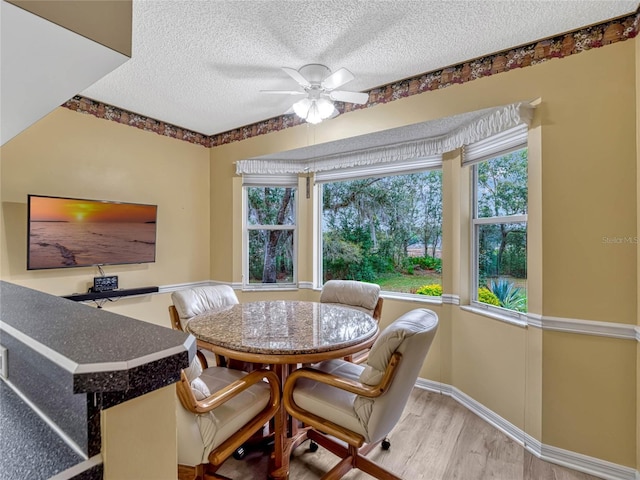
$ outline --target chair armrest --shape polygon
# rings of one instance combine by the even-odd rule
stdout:
[[[361,355],[353,356],[350,361],[353,363],[360,365],[362,364],[366,364],[368,360],[369,354],[369,350],[365,350]]]
[[[280,384],[279,379],[276,374],[272,371],[261,369],[256,370],[237,380],[206,398],[198,401],[195,397],[184,372],[181,372],[181,378],[177,386],[178,396],[183,406],[188,410],[193,413],[199,414],[206,413],[218,407],[239,394],[251,386],[266,378],[270,388],[270,406],[276,409],[280,402]]]
[[[181,371],[181,378],[177,385],[177,391],[180,401],[185,408],[193,413],[199,414],[208,412],[239,394],[251,386],[266,379],[270,388],[270,400],[263,410],[234,434],[221,443],[218,447],[211,451],[208,458],[210,465],[219,465],[258,430],[275,415],[279,408],[281,398],[279,377],[271,370],[256,370],[237,380],[201,401],[197,401],[189,384],[185,374]]]
[[[284,395],[286,396],[288,390],[293,390],[296,381],[300,378],[308,378],[352,393],[370,398],[374,398],[383,394],[389,387],[401,358],[401,354],[396,352],[392,356],[381,380],[377,385],[369,385],[308,367],[297,370],[290,374],[284,387]]]
[[[384,301],[382,297],[379,297],[373,312],[372,317],[379,323],[380,323],[383,305]]]
[[[208,368],[208,362],[206,357],[200,350],[196,350],[196,355],[200,362],[203,370],[207,368]]]
[[[360,449],[365,440],[363,436],[305,410],[295,403],[293,394],[297,380],[301,378],[306,378],[356,394],[371,398],[379,397],[387,390],[393,379],[396,370],[401,358],[401,354],[396,352],[392,356],[381,380],[377,385],[371,386],[329,373],[316,370],[308,367],[297,370],[290,374],[285,383],[282,400],[285,408],[292,416],[320,431],[327,433]]]
[[[180,321],[179,315],[174,305],[170,305],[168,308],[170,316],[171,325],[172,329],[180,331],[183,331]]]

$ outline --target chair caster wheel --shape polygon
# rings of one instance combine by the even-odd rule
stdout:
[[[381,446],[382,450],[389,450],[391,444],[389,439],[385,438],[381,443]]]
[[[316,442],[312,441],[310,441],[309,447],[309,451],[311,452],[315,452],[318,450],[319,446]]]
[[[237,460],[241,460],[245,457],[246,453],[246,451],[243,447],[239,447],[239,448],[235,450],[233,454],[233,458]]]

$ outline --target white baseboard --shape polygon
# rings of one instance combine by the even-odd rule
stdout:
[[[640,480],[640,472],[632,468],[616,464],[600,459],[548,445],[542,443],[522,430],[458,389],[446,384],[425,379],[419,378],[416,383],[416,387],[450,396],[459,403],[502,432],[537,457],[543,460],[608,480]]]
[[[416,387],[450,396],[456,401],[505,434],[520,445],[525,446],[525,435],[523,431],[500,416],[458,389],[449,385],[420,378],[416,381]]]
[[[525,442],[524,446],[527,450],[538,458],[542,458],[542,450],[543,444],[537,439],[529,434],[525,433],[524,438]]]
[[[639,472],[631,468],[616,464],[603,460],[549,445],[542,444],[542,454],[540,459],[608,480],[635,480],[639,477]]]
[[[525,432],[500,416],[463,392],[454,387],[452,390],[452,397],[461,404],[484,420],[491,425],[501,431],[521,446],[525,446]]]

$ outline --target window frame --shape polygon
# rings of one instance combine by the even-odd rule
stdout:
[[[299,188],[297,175],[272,176],[268,175],[244,175],[242,189],[242,291],[267,290],[289,290],[298,288],[298,250],[299,208]],[[293,232],[293,244],[292,261],[293,269],[291,282],[275,283],[250,283],[249,266],[249,233],[254,230],[287,230]],[[272,225],[250,224],[248,220],[248,206],[249,202],[248,193],[250,188],[290,188],[294,189],[293,214],[294,222],[290,225]]]
[[[359,167],[352,167],[316,173],[314,180],[313,196],[314,206],[313,226],[314,230],[313,241],[313,280],[314,288],[319,289],[323,287],[323,231],[322,227],[323,213],[323,195],[322,186],[326,183],[331,183],[371,178],[379,178],[412,174],[438,170],[443,173],[443,156],[439,154],[390,163],[382,163]],[[387,299],[393,297],[415,300],[419,299],[426,302],[442,302],[442,297],[429,296],[425,295],[391,291],[381,291]],[[444,191],[444,179],[442,189]]]
[[[508,131],[486,139],[473,146],[465,147],[462,165],[471,168],[470,184],[470,266],[469,270],[470,274],[470,307],[482,310],[496,316],[514,320],[518,323],[526,323],[528,318],[528,312],[520,312],[502,307],[486,304],[478,300],[479,262],[479,228],[483,225],[495,225],[513,223],[524,223],[528,233],[528,213],[524,214],[484,217],[478,217],[478,164],[527,148],[527,169],[529,164],[528,141],[528,126],[523,124]],[[529,206],[529,178],[527,174],[527,213]],[[527,250],[527,264],[529,260],[529,254]]]

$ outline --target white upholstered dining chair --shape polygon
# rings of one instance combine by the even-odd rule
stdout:
[[[380,296],[380,286],[376,284],[365,282],[350,280],[329,280],[323,284],[320,299],[320,303],[325,303],[339,305],[360,310],[372,316],[375,320],[379,322],[381,315],[383,300]]]
[[[188,368],[183,370],[176,388],[180,404],[177,410],[178,464],[195,468],[195,480],[226,477],[218,477],[215,473],[225,460],[260,430],[272,418],[279,408],[280,402],[280,382],[275,372],[266,370],[258,370],[248,373],[228,368],[216,367],[204,368],[197,356]]]
[[[372,347],[366,365],[359,365],[343,360],[330,360],[297,370],[289,376],[284,386],[283,403],[289,414],[312,428],[307,434],[310,439],[343,459],[322,478],[327,480],[339,478],[352,468],[357,468],[381,480],[401,480],[397,476],[365,457],[370,450],[385,438],[400,418],[437,330],[438,316],[428,309],[415,309],[403,315],[382,331]],[[346,447],[334,439],[347,443]]]
[[[223,309],[228,306],[238,304],[239,302],[234,290],[229,285],[217,285],[213,286],[209,286],[189,288],[172,292],[171,297],[173,305],[169,307],[172,323],[174,329],[185,331],[186,325],[191,318],[207,311],[215,311]]]
[[[380,322],[383,304],[383,299],[380,295],[380,286],[372,283],[350,280],[329,280],[323,285],[320,298],[320,303],[338,305],[359,310],[371,315],[378,323]],[[344,359],[357,363],[363,363],[367,361],[368,349],[350,356]]]
[[[216,285],[214,286],[209,286],[189,288],[172,292],[171,297],[173,304],[169,306],[169,312],[171,321],[171,325],[174,330],[185,331],[187,323],[195,316],[210,311],[218,311],[228,307],[240,303],[233,289],[227,285]],[[226,366],[228,360],[216,354],[215,359],[218,366]],[[198,353],[202,360],[202,353],[198,352]]]

